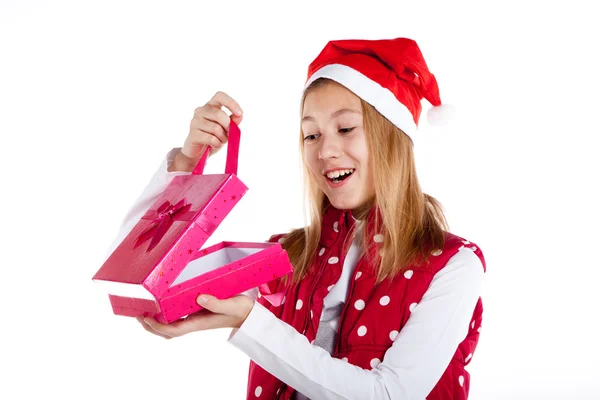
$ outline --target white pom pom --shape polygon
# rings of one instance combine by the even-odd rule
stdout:
[[[456,110],[452,105],[447,104],[443,104],[443,105],[430,108],[427,113],[427,120],[430,125],[438,126],[442,126],[446,125],[449,121],[453,120],[455,116]]]

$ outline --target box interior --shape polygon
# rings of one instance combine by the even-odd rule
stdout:
[[[121,282],[108,281],[98,280],[94,280],[95,283],[100,286],[108,293],[116,296],[137,298],[141,299],[154,300],[154,296],[142,285],[138,284],[133,284]]]
[[[262,247],[258,248],[230,247],[225,247],[223,248],[192,261],[183,269],[175,281],[171,285],[171,287],[223,266],[237,261],[241,259],[264,250]]]

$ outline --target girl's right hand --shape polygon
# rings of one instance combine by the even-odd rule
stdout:
[[[190,124],[190,129],[180,153],[176,157],[175,162],[179,161],[178,164],[190,166],[195,166],[203,154],[208,145],[211,149],[209,155],[213,155],[221,149],[223,145],[227,143],[228,137],[230,118],[221,107],[226,107],[232,114],[231,118],[235,123],[239,125],[243,119],[242,114],[242,110],[238,103],[225,93],[221,92],[217,92],[205,105],[196,109]]]

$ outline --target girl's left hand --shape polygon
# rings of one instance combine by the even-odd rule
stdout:
[[[147,331],[167,339],[181,336],[196,331],[221,328],[239,328],[248,316],[254,305],[254,300],[247,296],[243,295],[239,295],[228,299],[220,300],[213,296],[207,295],[200,295],[197,300],[200,305],[205,309],[182,320],[167,324],[160,323],[151,317],[138,316],[136,318]]]

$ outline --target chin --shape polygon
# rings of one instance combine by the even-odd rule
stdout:
[[[360,202],[359,201],[355,199],[341,198],[340,197],[334,198],[328,197],[328,199],[331,205],[336,208],[342,210],[352,210],[360,206]]]

